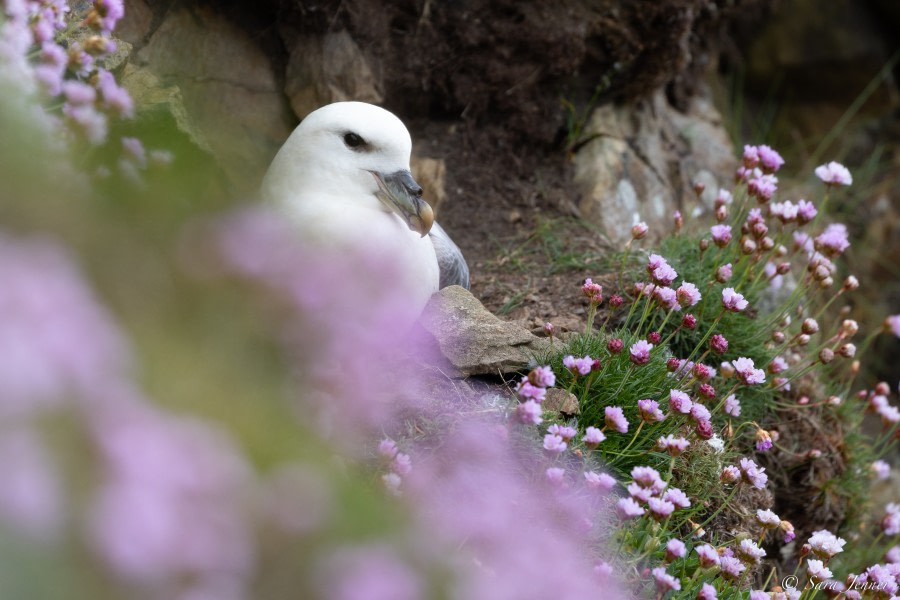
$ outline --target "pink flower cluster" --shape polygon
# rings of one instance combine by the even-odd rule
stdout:
[[[516,416],[521,423],[538,425],[542,422],[542,414],[541,403],[545,400],[547,388],[554,386],[556,381],[555,375],[550,366],[540,366],[535,368],[526,376],[522,378],[516,388],[516,393],[521,401],[516,410]]]

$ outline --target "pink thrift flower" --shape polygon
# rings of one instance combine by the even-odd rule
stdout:
[[[661,451],[667,452],[673,456],[677,456],[683,453],[689,445],[689,441],[682,437],[676,437],[671,434],[660,438],[657,442],[657,448]]]
[[[718,600],[716,588],[708,583],[704,583],[698,593],[696,600]]]
[[[702,299],[702,295],[697,286],[692,283],[687,282],[683,282],[681,286],[676,291],[676,297],[679,305],[685,308],[693,306],[697,304]]]
[[[727,352],[729,345],[728,340],[722,335],[718,334],[714,334],[710,339],[709,343],[710,347],[713,351],[721,354]]]
[[[818,213],[816,207],[810,202],[803,199],[798,201],[797,208],[797,217],[798,223],[802,225],[807,224],[813,221]]]
[[[757,149],[759,159],[759,163],[764,172],[773,173],[779,170],[784,163],[783,159],[779,153],[767,145],[759,145]]]
[[[754,169],[759,165],[760,159],[758,148],[757,146],[748,145],[744,145],[742,160],[743,166],[747,169]]]
[[[672,487],[667,490],[663,496],[663,499],[673,504],[676,508],[683,509],[691,506],[690,498],[680,489]]]
[[[658,567],[651,570],[656,583],[657,590],[662,594],[664,594],[670,590],[681,590],[681,585],[680,580],[667,573],[664,567]]]
[[[692,370],[695,377],[700,381],[707,381],[712,378],[715,374],[715,370],[708,366],[703,364],[698,363],[694,365]]]
[[[391,460],[397,455],[398,450],[396,444],[393,440],[386,438],[379,443],[378,448],[378,454],[386,459]]]
[[[735,291],[734,288],[725,288],[722,293],[722,302],[725,309],[734,312],[742,312],[748,305],[748,303],[743,296]]]
[[[706,568],[719,565],[720,559],[719,555],[714,547],[708,544],[696,547],[695,551],[698,557],[699,563],[701,567]]]
[[[740,472],[742,480],[750,484],[759,489],[765,488],[768,477],[765,473],[765,468],[760,467],[752,460],[748,458],[742,458],[740,461]]]
[[[749,195],[757,197],[760,202],[765,202],[769,201],[777,190],[778,178],[771,174],[763,174],[748,181],[747,186]]]
[[[645,466],[637,466],[632,469],[631,474],[632,479],[642,487],[650,489],[655,493],[664,489],[666,485],[660,476],[659,472],[651,467]]]
[[[896,337],[900,338],[900,314],[895,315],[891,315],[885,319],[884,326],[886,331],[891,333]]]
[[[697,320],[695,316],[691,314],[686,314],[682,319],[682,327],[689,330],[694,330],[697,324]]]
[[[760,369],[756,369],[752,359],[744,357],[740,357],[731,363],[739,380],[747,385],[753,385],[760,384],[765,382],[765,372]]]
[[[666,263],[662,264],[652,271],[651,278],[654,283],[659,286],[669,286],[677,278],[678,274],[671,266]]]
[[[607,349],[611,355],[616,355],[621,353],[624,349],[624,343],[622,339],[618,338],[613,338],[608,341],[607,345]]]
[[[882,529],[885,535],[891,536],[900,534],[900,504],[894,503],[890,503],[886,505],[886,514],[881,523]]]
[[[747,564],[754,565],[758,564],[762,558],[766,556],[766,552],[753,541],[749,539],[745,539],[740,542],[735,551],[738,557]]]
[[[399,475],[404,476],[408,475],[412,469],[411,459],[409,455],[402,453],[397,453],[394,459],[391,469]]]
[[[740,402],[734,394],[730,394],[725,400],[724,407],[724,411],[729,415],[733,417],[739,417],[741,413],[741,407]]]
[[[829,579],[833,576],[832,571],[826,567],[822,561],[817,559],[809,559],[807,562],[807,573],[813,582],[816,583]]]
[[[778,356],[773,359],[768,368],[769,372],[773,374],[778,374],[783,372],[788,369],[788,365],[785,359],[780,356]]]
[[[567,445],[561,436],[550,433],[545,435],[543,445],[544,449],[553,454],[560,454],[566,450]]]
[[[586,483],[590,488],[605,491],[610,491],[615,487],[616,481],[613,477],[606,473],[597,473],[593,471],[584,472]]]
[[[515,391],[518,397],[523,401],[532,400],[538,403],[542,403],[546,396],[546,389],[542,387],[538,387],[534,385],[526,378],[522,378]]]
[[[736,467],[732,465],[728,465],[722,469],[720,477],[720,481],[724,483],[734,483],[740,479],[741,474],[740,470]]]
[[[627,490],[633,499],[645,505],[655,495],[652,489],[641,487],[638,483],[632,482],[627,486]]]
[[[520,404],[519,404],[516,410],[516,415],[519,421],[524,424],[530,424],[537,425],[542,422],[542,409],[540,404],[533,400],[529,400]]]
[[[593,282],[591,278],[587,278],[582,287],[582,291],[592,304],[599,304],[603,301],[602,290],[602,286]]]
[[[589,356],[577,359],[570,355],[563,358],[563,365],[574,375],[587,375],[591,370],[593,363],[593,359]]]
[[[815,168],[815,175],[827,185],[834,186],[848,186],[852,184],[852,177],[848,169],[839,163],[833,161]]]
[[[636,365],[645,365],[650,360],[650,352],[654,346],[645,340],[640,340],[632,345],[630,349],[631,361]]]
[[[555,374],[550,366],[538,366],[529,373],[528,378],[531,383],[536,386],[546,388],[555,386]]]
[[[709,410],[703,405],[698,403],[693,403],[691,407],[690,414],[691,418],[697,421],[711,420],[711,415]]]
[[[846,226],[839,223],[828,225],[825,231],[814,239],[814,245],[815,249],[830,257],[840,256],[850,245],[848,238],[848,232]]]
[[[717,282],[724,283],[731,279],[733,273],[732,264],[728,262],[727,264],[720,266],[716,271],[715,277]]]
[[[648,423],[662,422],[665,418],[665,416],[661,411],[657,402],[651,399],[638,400],[637,404],[641,419]]]
[[[669,310],[675,308],[678,304],[676,291],[669,287],[656,287],[654,290],[653,296],[664,309]]]
[[[674,512],[675,508],[674,504],[660,498],[652,497],[648,499],[647,503],[650,514],[654,519],[663,520],[669,517]]]
[[[713,241],[718,247],[725,247],[732,239],[732,233],[731,226],[719,224],[711,227],[711,233]]]
[[[671,538],[666,545],[666,553],[665,557],[667,562],[673,561],[679,558],[683,558],[686,554],[686,548],[683,542],[676,538]]]
[[[648,225],[644,222],[640,222],[632,226],[631,232],[632,238],[636,240],[642,239],[647,234],[649,229]]]
[[[746,569],[746,567],[737,558],[730,556],[720,556],[719,566],[720,566],[722,575],[727,578],[733,580],[737,580]]]
[[[890,465],[885,461],[880,459],[873,462],[871,466],[872,471],[875,476],[876,480],[885,480],[889,478],[891,469]]]
[[[562,485],[565,481],[565,470],[561,468],[556,467],[552,467],[545,470],[545,476],[549,482],[555,485]]]
[[[616,505],[616,515],[622,520],[626,520],[638,517],[643,515],[645,511],[635,500],[629,497],[620,499]]]
[[[560,436],[564,441],[568,442],[576,436],[577,432],[573,427],[567,426],[563,426],[556,424],[552,424],[548,429],[548,433]]]
[[[621,407],[611,406],[605,408],[605,421],[607,427],[621,433],[626,433],[628,430],[629,424],[623,413],[623,409]]]
[[[707,420],[700,420],[696,422],[695,431],[701,439],[709,440],[714,437],[714,429],[711,421]]]
[[[670,389],[669,409],[682,414],[689,414],[693,404],[687,394],[679,390]]]
[[[582,439],[586,446],[591,449],[595,448],[606,439],[606,437],[601,430],[592,426],[588,426],[585,431],[585,434]]]
[[[755,441],[755,447],[758,452],[766,452],[773,447],[773,442],[768,432],[762,429],[758,429],[756,434]]]
[[[818,558],[828,559],[843,551],[843,546],[847,543],[844,539],[836,536],[827,530],[823,530],[814,531],[808,541],[811,550]]]

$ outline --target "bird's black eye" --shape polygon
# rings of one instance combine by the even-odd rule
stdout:
[[[347,132],[349,133],[344,134],[343,139],[344,143],[351,149],[358,149],[366,144],[365,140],[357,134],[352,132]]]

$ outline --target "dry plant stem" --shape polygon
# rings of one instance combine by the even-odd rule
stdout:
[[[704,521],[693,529],[690,533],[692,535],[697,531],[701,529],[708,524],[728,505],[735,495],[741,483],[736,483],[733,489],[722,503],[719,508],[715,511]]]

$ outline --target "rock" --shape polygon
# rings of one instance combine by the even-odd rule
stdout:
[[[412,173],[415,179],[423,189],[423,198],[432,206],[436,215],[447,198],[445,186],[446,172],[446,165],[443,159],[420,157],[412,156],[410,165]]]
[[[421,320],[424,329],[435,338],[442,354],[462,376],[509,374],[524,370],[534,363],[534,356],[550,351],[550,339],[539,338],[520,325],[503,321],[488,311],[470,292],[459,286],[451,286],[443,289],[432,297]],[[561,348],[561,343],[554,339],[554,348]]]
[[[212,151],[203,133],[191,119],[186,110],[180,89],[176,86],[165,86],[151,70],[129,64],[125,66],[121,81],[134,101],[138,117],[145,122],[161,123],[171,120],[174,124],[175,129],[183,134],[198,148],[205,153],[212,154]]]
[[[178,86],[189,118],[205,139],[215,158],[238,193],[251,194],[255,191],[272,158],[291,131],[294,121],[289,111],[272,65],[266,55],[247,33],[210,8],[177,4],[164,13],[162,22],[150,33],[146,44],[134,53],[131,61],[151,71],[167,86]]]
[[[383,99],[383,94],[370,66],[359,47],[346,30],[320,35],[305,35],[297,37],[290,49],[286,77],[285,91],[295,114],[301,118],[323,105],[338,101],[355,100],[379,104]]]
[[[576,396],[566,390],[559,388],[549,388],[542,406],[545,412],[557,412],[567,416],[578,415],[580,411],[578,400]]]
[[[693,189],[694,180],[701,180],[708,186],[702,197],[711,206],[718,186],[728,182],[736,165],[731,144],[723,127],[720,115],[707,101],[695,100],[686,113],[679,112],[667,102],[664,92],[660,91],[649,99],[622,106],[608,104],[595,110],[585,130],[584,139],[588,140],[575,155],[575,182],[583,191],[579,209],[584,217],[600,225],[614,243],[625,243],[630,237],[630,227],[638,221],[648,222],[652,238],[658,239],[672,229],[672,214],[676,209],[689,216],[701,205]]]

